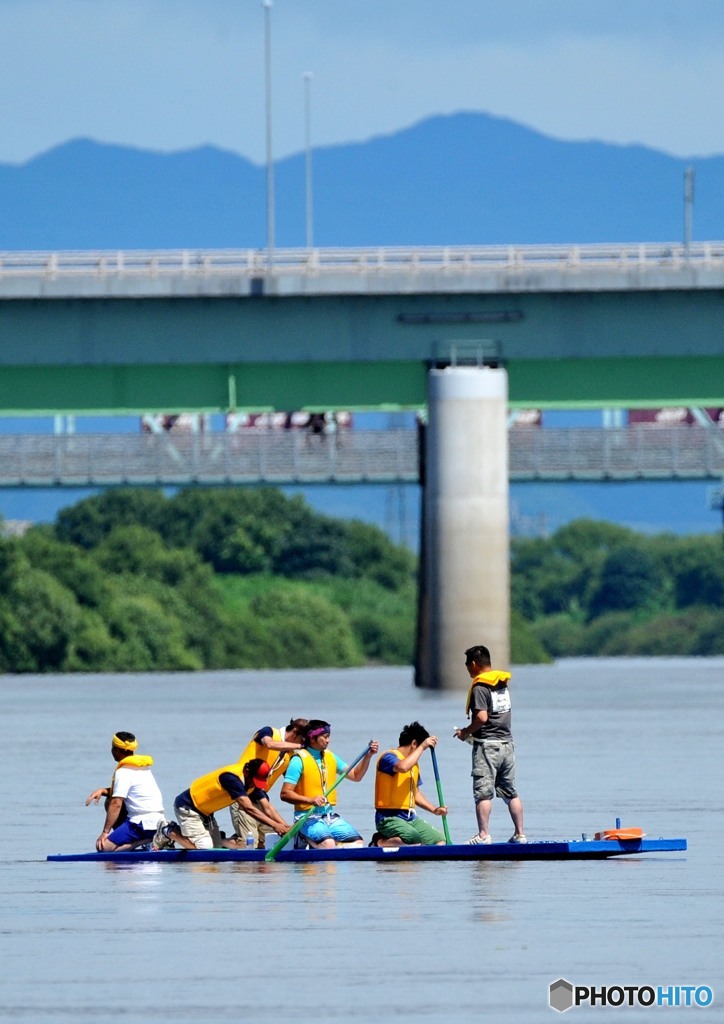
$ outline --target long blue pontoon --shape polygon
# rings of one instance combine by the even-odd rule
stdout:
[[[553,841],[536,841],[525,844],[495,843],[488,845],[466,845],[378,847],[282,850],[275,859],[275,863],[311,863],[325,861],[358,861],[389,862],[419,860],[462,860],[477,861],[500,860],[558,860],[605,859],[614,857],[686,851],[686,838],[624,839]],[[47,861],[107,861],[123,864],[151,861],[166,863],[203,862],[264,862],[268,851],[241,848],[202,850],[141,850],[125,852],[58,854],[48,856]]]

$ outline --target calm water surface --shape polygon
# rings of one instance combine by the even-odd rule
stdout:
[[[519,782],[529,838],[574,838],[614,824],[639,825],[651,836],[687,836],[689,852],[596,863],[457,863],[274,865],[116,865],[45,862],[48,853],[90,850],[102,824],[102,809],[83,807],[86,794],[110,779],[109,738],[116,729],[133,730],[154,759],[168,814],[175,796],[198,775],[235,758],[257,727],[301,715],[332,721],[333,750],[351,761],[372,737],[393,746],[401,726],[416,717],[440,737],[438,757],[453,839],[464,842],[474,830],[468,747],[452,739],[452,728],[462,723],[464,694],[421,695],[408,669],[103,677],[6,677],[1,680],[3,715],[0,793],[3,826],[0,859],[0,1019],[57,1022],[140,1018],[203,1022],[288,1017],[298,1022],[371,1020],[382,1016],[400,1021],[555,1020],[547,1003],[549,982],[563,976],[576,984],[707,984],[715,989],[714,1007],[676,1011],[724,1020],[724,899],[724,660],[572,661],[517,669],[512,682]],[[360,784],[342,783],[339,808],[367,837],[372,833],[372,773]],[[573,1021],[600,1020],[603,1013],[654,1020],[666,1015],[664,1009],[572,1009]],[[511,834],[503,803],[496,800],[491,831],[500,840]],[[429,797],[436,792],[431,767],[424,759],[423,776]]]

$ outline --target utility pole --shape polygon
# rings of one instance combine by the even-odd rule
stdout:
[[[311,85],[313,74],[308,71],[303,74],[304,88],[304,115],[305,137],[305,162],[306,222],[306,248],[310,251],[313,247],[313,178],[311,132]]]
[[[271,16],[272,0],[263,0],[264,18],[265,84],[266,148],[267,192],[267,257],[270,267],[273,262],[273,256],[275,245],[275,215],[274,172],[272,142],[272,84],[271,61]]]
[[[693,207],[694,199],[694,189],[695,169],[692,164],[684,171],[684,243],[686,256],[688,259],[692,238]]]

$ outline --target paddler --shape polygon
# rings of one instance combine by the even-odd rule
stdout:
[[[465,651],[465,663],[471,682],[467,697],[466,713],[470,718],[469,724],[453,732],[459,740],[473,742],[472,764],[473,790],[478,828],[478,832],[469,840],[468,844],[490,844],[489,822],[494,794],[503,799],[507,805],[514,827],[514,835],[507,841],[513,843],[527,843],[523,825],[523,806],[515,787],[515,752],[511,730],[511,701],[508,685],[512,673],[492,669],[490,652],[484,645],[475,645]]]
[[[416,815],[415,807],[420,807],[440,817],[447,813],[447,807],[433,805],[420,790],[422,784],[418,763],[425,750],[436,747],[437,737],[431,735],[418,721],[403,726],[396,748],[384,752],[378,759],[375,776],[376,831],[370,845],[444,845],[446,841],[444,834]]]
[[[304,747],[292,755],[281,791],[281,800],[294,805],[295,819],[299,819],[311,808],[316,808],[306,820],[298,835],[304,843],[316,848],[332,848],[339,844],[347,848],[361,846],[365,843],[360,833],[336,812],[337,788],[330,792],[338,777],[347,770],[348,765],[329,749],[331,725],[321,720],[308,721],[304,734]],[[366,774],[372,757],[379,749],[379,743],[373,739],[364,755],[345,777],[352,782],[360,782]]]
[[[164,822],[164,815],[162,795],[151,770],[153,757],[137,753],[138,742],[134,734],[126,731],[119,731],[112,736],[111,750],[116,766],[110,785],[94,790],[85,801],[86,806],[105,797],[106,818],[103,829],[96,842],[96,850],[103,852],[132,850],[153,840],[157,829]]]
[[[278,779],[283,776],[292,754],[302,747],[304,728],[307,724],[307,718],[293,718],[284,729],[265,725],[257,731],[239,757],[239,762],[245,767],[251,760],[260,759],[269,765],[268,786],[269,791]],[[266,824],[252,817],[235,801],[230,808],[231,819],[236,837],[243,843],[250,834],[255,846],[263,849],[265,844],[265,836],[272,831]]]
[[[236,840],[226,838],[219,828],[214,815],[218,811],[236,802],[254,819],[263,823],[280,836],[286,834],[290,827],[269,801],[266,794],[268,785],[269,765],[259,759],[255,759],[245,767],[239,763],[223,766],[198,778],[176,798],[174,805],[176,821],[168,824],[164,830],[166,836],[185,849],[237,848]]]

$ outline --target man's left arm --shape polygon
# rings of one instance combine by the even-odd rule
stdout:
[[[425,796],[422,792],[418,790],[415,796],[415,800],[416,806],[421,807],[422,809],[439,816],[447,814],[447,807],[440,805],[433,805]]]

